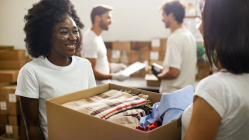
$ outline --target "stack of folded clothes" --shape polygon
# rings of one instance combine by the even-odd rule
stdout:
[[[116,123],[132,128],[134,128],[139,125],[139,122],[140,118],[145,116],[151,113],[152,109],[151,103],[148,95],[145,95],[141,93],[137,94],[133,94],[129,91],[120,90],[120,91],[113,89],[108,91],[88,98],[70,102],[63,104],[62,106],[87,114],[100,118]]]

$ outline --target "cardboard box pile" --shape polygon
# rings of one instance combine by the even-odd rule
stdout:
[[[123,42],[118,41],[114,42],[105,42],[105,44],[107,48],[107,54],[108,60],[111,64],[112,62],[116,63],[120,63],[120,60],[117,61],[116,59],[112,59],[113,51],[119,51],[119,58],[118,58],[119,60],[122,54],[124,50],[126,53],[128,60],[128,65],[130,65],[136,62],[142,62],[142,63],[146,61],[149,65],[156,62],[157,63],[162,64],[162,63],[164,59],[166,48],[166,43],[167,39],[157,39],[159,42],[158,46],[155,47],[155,44],[151,43],[154,41],[143,41]],[[144,69],[131,75],[131,77],[144,77],[146,73],[146,72]],[[151,46],[154,45],[154,47]]]
[[[3,139],[13,140],[16,139],[20,139],[20,135],[21,137],[22,135],[21,140],[26,140],[26,136],[24,124],[21,118],[20,114],[20,108],[19,99],[20,98],[15,95],[16,85],[18,74],[21,67],[31,60],[30,58],[26,56],[25,51],[26,50],[14,50],[12,46],[9,47],[7,46],[4,47],[0,46],[0,135],[0,140]],[[20,127],[24,128],[21,131]],[[1,136],[3,133],[5,135]]]
[[[46,100],[46,104],[48,125],[48,135],[50,140],[80,140],[84,139],[89,140],[142,140],[166,140],[164,139],[173,140],[181,140],[181,120],[180,118],[160,127],[153,130],[149,132],[146,132],[134,129],[118,124],[111,122],[89,115],[61,106],[61,104],[85,98],[113,89],[121,90],[122,89],[127,90],[131,90],[135,94],[142,93],[148,95],[152,103],[153,104],[160,101],[161,97],[161,94],[120,86],[113,84],[108,84],[84,90],[58,97]]]
[[[16,139],[18,139],[20,136],[20,122],[21,120],[20,115],[20,111],[19,98],[15,95],[16,85],[13,85],[9,86],[1,87],[0,92],[0,113],[1,117],[0,118],[3,118],[4,121],[0,121],[0,125],[3,127],[5,127],[5,133],[7,138]]]

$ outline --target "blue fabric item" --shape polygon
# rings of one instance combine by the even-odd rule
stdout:
[[[148,125],[154,122],[154,121],[158,121],[162,122],[162,125],[166,124],[182,116],[182,114],[187,107],[193,102],[194,89],[193,86],[190,85],[182,89],[176,91],[170,94],[166,94],[164,93],[161,98],[160,102],[154,104],[152,108],[152,113],[146,116],[141,118],[139,124],[144,128]]]

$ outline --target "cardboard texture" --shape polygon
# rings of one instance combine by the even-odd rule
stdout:
[[[7,82],[0,82],[0,88],[4,87],[5,86],[9,86],[11,84]],[[1,91],[0,93],[1,95]]]
[[[25,54],[25,50],[14,50],[12,51],[0,51],[0,60],[23,60],[28,58]]]
[[[153,86],[160,87],[161,81],[157,79],[157,77],[152,74],[146,74],[145,78],[147,86]]]
[[[14,70],[18,70],[22,68],[26,63],[30,61],[31,60],[25,59],[23,60],[0,60],[0,69],[9,70],[9,69]]]
[[[108,84],[84,90],[77,92],[54,98],[46,100],[46,104],[48,123],[48,134],[50,140],[67,140],[71,139],[76,140],[80,140],[84,139],[89,140],[142,140],[166,140],[164,139],[173,140],[181,140],[181,126],[177,120],[171,122],[167,124],[153,130],[149,132],[145,132],[127,127],[98,118],[72,110],[67,108],[60,105],[67,102],[73,101],[92,96],[97,94],[102,93],[111,89],[115,89],[119,90],[122,89],[127,90],[131,90],[135,94],[141,92],[145,94],[149,95],[150,99],[153,104],[160,101],[161,97],[161,94],[120,86],[112,84]]]
[[[0,114],[3,115],[8,115],[7,108],[7,102],[3,101],[0,101]]]
[[[19,127],[20,123],[20,115],[15,116],[11,115],[8,115],[8,121],[9,123],[7,124],[12,125],[18,125]]]
[[[137,42],[132,42],[131,47],[132,50],[149,51],[151,50],[151,42],[149,41],[135,41]]]
[[[0,125],[7,125],[8,123],[8,116],[6,115],[0,115]]]
[[[8,115],[20,115],[20,108],[19,104],[13,103],[7,103],[7,111]]]
[[[121,50],[121,51],[125,50],[127,54],[130,54],[131,48],[131,42],[122,42],[116,41],[118,42],[112,42],[112,50]]]
[[[8,135],[4,134],[0,136],[0,140],[21,140],[18,138],[14,138],[16,139],[12,138],[7,138],[7,136]]]
[[[9,82],[14,83],[12,82],[17,82],[17,78],[18,76],[19,70],[0,70],[0,82]]]
[[[5,51],[3,50],[9,51],[14,49],[14,46],[0,45],[0,50],[3,51]]]
[[[0,135],[7,133],[6,132],[5,125],[0,124]],[[1,140],[1,139],[0,138],[0,140]]]
[[[161,50],[165,52],[167,47],[167,38],[163,38],[165,39],[161,39]]]
[[[19,126],[13,125],[6,125],[6,130],[7,138],[9,138],[18,139],[20,136],[20,131]]]
[[[10,86],[2,87],[0,90],[0,101],[4,101],[14,103],[18,103],[19,101],[19,100],[18,96],[15,95],[16,85],[12,85],[14,86]]]
[[[211,71],[210,72],[210,68],[209,64],[197,64],[198,71],[196,75],[196,79],[200,80],[208,76],[209,76]]]

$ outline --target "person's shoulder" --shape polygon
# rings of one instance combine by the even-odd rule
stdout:
[[[73,56],[76,61],[76,63],[79,63],[87,65],[91,65],[90,61],[85,58],[80,57],[76,56]]]
[[[33,73],[34,72],[36,67],[39,65],[40,65],[41,61],[42,58],[37,58],[25,64],[20,70],[20,72],[21,72],[24,73],[22,72],[27,73]]]

